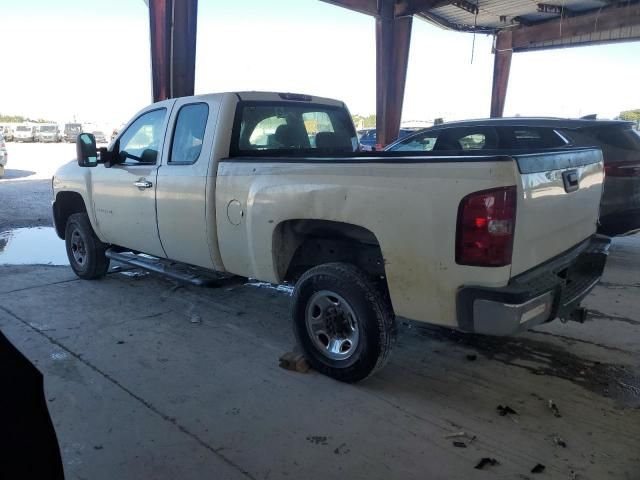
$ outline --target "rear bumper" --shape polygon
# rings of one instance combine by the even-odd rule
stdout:
[[[491,335],[511,335],[557,318],[564,318],[577,308],[582,300],[595,286],[602,276],[611,239],[597,235],[540,266],[513,278],[505,288],[463,287],[459,289],[457,299],[458,322],[460,330]]]

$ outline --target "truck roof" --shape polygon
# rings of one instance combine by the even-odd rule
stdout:
[[[222,92],[196,95],[188,97],[180,97],[183,98],[192,98],[195,100],[201,100],[212,99],[216,97],[229,95],[236,96],[242,101],[254,101],[275,102],[290,101],[315,103],[345,108],[345,104],[341,101],[329,98],[305,94],[286,92],[245,91],[237,91],[235,92]]]

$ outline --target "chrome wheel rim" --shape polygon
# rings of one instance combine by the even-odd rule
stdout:
[[[358,319],[349,303],[342,297],[334,292],[323,290],[314,293],[308,301],[305,314],[307,331],[314,345],[322,355],[332,360],[346,360],[354,354],[359,342],[359,330]]]
[[[74,229],[71,235],[70,245],[71,247],[71,252],[75,262],[81,266],[85,266],[87,259],[87,252],[85,243],[83,237],[77,229]]]

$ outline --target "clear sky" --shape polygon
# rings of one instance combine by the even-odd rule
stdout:
[[[2,0],[0,28],[0,113],[50,118],[62,122],[70,120],[121,123],[151,101],[148,12],[143,0]],[[315,0],[199,0],[196,93],[236,90],[268,90],[301,92],[338,98],[346,102],[353,113],[367,114],[375,112],[375,56],[374,19]],[[579,116],[594,113],[611,118],[624,109],[640,108],[640,42],[514,54],[504,115]],[[445,31],[416,18],[414,22],[403,116],[403,120],[429,120],[442,116],[446,120],[486,117],[489,110],[493,61],[490,36],[476,36],[474,61],[471,65],[472,35]]]

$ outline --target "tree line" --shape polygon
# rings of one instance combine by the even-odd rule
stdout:
[[[10,115],[0,114],[0,122],[5,123],[24,123],[28,122],[33,123],[56,123],[55,121],[44,119],[43,118],[33,119],[20,115]]]

